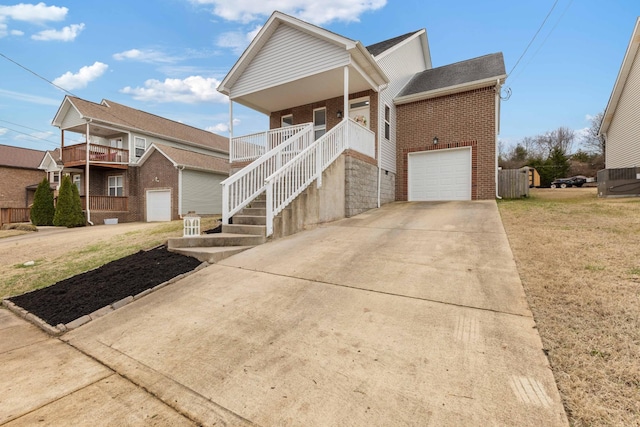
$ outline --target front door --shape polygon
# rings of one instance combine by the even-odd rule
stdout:
[[[370,116],[370,100],[368,96],[363,98],[356,99],[354,100],[350,100],[349,109],[349,117],[369,130]]]

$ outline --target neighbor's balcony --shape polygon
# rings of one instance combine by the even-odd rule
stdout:
[[[127,149],[116,148],[104,145],[93,144],[89,144],[89,159],[90,165],[95,165],[122,169],[126,169],[128,166],[129,153]],[[62,150],[62,160],[65,167],[81,166],[86,165],[87,153],[87,143],[64,147]]]
[[[128,211],[128,197],[106,196],[89,196],[89,209],[92,211]],[[82,208],[84,210],[86,210],[86,196],[81,196]]]

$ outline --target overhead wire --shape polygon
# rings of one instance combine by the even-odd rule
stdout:
[[[26,71],[41,79],[55,87],[60,90],[72,96],[77,97],[77,96],[68,90],[56,84],[39,74],[27,67],[23,65],[12,59],[0,52],[0,56],[11,62]]]

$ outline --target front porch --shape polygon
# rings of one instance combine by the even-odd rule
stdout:
[[[62,161],[65,168],[85,166],[88,160],[90,165],[106,167],[117,169],[127,169],[129,161],[129,150],[121,148],[117,148],[105,145],[89,143],[83,143],[69,146],[62,147]]]
[[[126,212],[129,210],[128,201],[129,197],[115,196],[101,196],[89,195],[89,210],[92,211]],[[86,211],[87,207],[87,196],[80,196],[83,211]]]

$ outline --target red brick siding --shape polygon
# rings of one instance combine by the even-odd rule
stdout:
[[[406,201],[408,193],[408,153],[422,151],[470,146],[472,147],[472,200],[495,199],[495,137],[496,133],[495,112],[495,86],[397,106],[397,149],[396,158],[398,174],[396,182],[396,200]],[[439,142],[437,146],[432,145],[434,136],[438,136]]]
[[[178,171],[164,156],[157,151],[154,151],[140,168],[138,188],[140,193],[140,201],[139,205],[141,221],[146,221],[146,191],[153,189],[171,189],[172,216],[172,220],[180,219],[178,206],[179,202]]]
[[[0,207],[13,208],[24,208],[33,202],[35,191],[29,191],[27,196],[26,187],[35,184],[39,184],[46,175],[44,171],[40,170],[6,167],[0,167]]]

